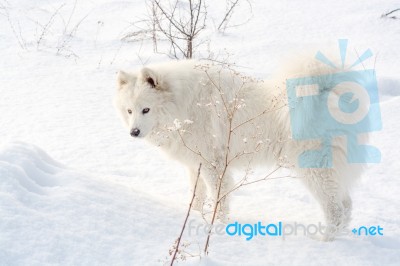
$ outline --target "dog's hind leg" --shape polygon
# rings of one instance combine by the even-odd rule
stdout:
[[[351,200],[346,190],[341,185],[334,170],[328,168],[326,169],[305,169],[301,170],[304,182],[319,202],[323,210],[327,225],[323,236],[323,240],[328,241],[332,241],[337,233],[347,226],[350,218],[351,208]]]
[[[343,203],[345,217],[344,224],[345,228],[348,225],[351,219],[352,207],[352,201],[350,196],[348,192],[346,192],[348,191],[344,192],[342,203]]]

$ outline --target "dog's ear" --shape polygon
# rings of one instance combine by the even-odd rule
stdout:
[[[122,89],[124,86],[125,85],[129,83],[135,83],[136,81],[136,76],[130,74],[121,70],[121,71],[118,72],[117,77],[117,81],[118,89]]]
[[[159,77],[156,72],[146,67],[141,70],[143,81],[150,85],[150,87],[159,90],[163,90],[167,89],[163,85]]]

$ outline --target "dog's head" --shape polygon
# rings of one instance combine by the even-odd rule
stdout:
[[[131,136],[143,138],[149,135],[149,133],[154,132],[160,125],[162,119],[162,115],[165,114],[165,108],[171,100],[171,93],[167,84],[163,81],[163,77],[157,74],[154,70],[148,68],[144,68],[138,73],[129,73],[122,71],[118,72],[117,83],[117,92],[114,101],[114,105],[118,111],[123,122],[128,129]]]

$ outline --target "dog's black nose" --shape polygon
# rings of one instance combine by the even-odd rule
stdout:
[[[136,128],[132,129],[132,130],[130,134],[132,137],[136,137],[139,136],[140,132],[141,131],[137,128]]]

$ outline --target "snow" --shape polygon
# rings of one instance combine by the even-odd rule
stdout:
[[[0,265],[157,265],[169,261],[168,253],[179,233],[189,201],[188,177],[182,166],[166,158],[155,148],[131,138],[121,124],[112,105],[116,72],[120,69],[134,69],[146,62],[167,61],[167,56],[153,53],[150,42],[121,42],[120,38],[131,29],[132,22],[143,17],[145,1],[76,1],[68,1],[0,1],[0,55],[1,59],[0,94]],[[319,49],[323,52],[330,46],[336,47],[337,38],[348,38],[350,46],[360,53],[369,48],[378,56],[366,62],[365,67],[376,67],[380,93],[383,131],[373,133],[371,143],[382,151],[382,163],[370,167],[352,193],[354,209],[350,227],[381,225],[384,229],[384,236],[342,236],[330,243],[321,242],[305,236],[291,236],[284,239],[255,237],[250,242],[241,237],[212,235],[209,257],[187,257],[186,264],[195,265],[398,265],[400,258],[400,216],[399,211],[400,165],[396,160],[400,146],[397,140],[399,132],[400,79],[399,20],[379,18],[383,13],[399,7],[397,1],[332,1],[260,1],[252,1],[252,15],[244,2],[231,19],[240,23],[249,16],[251,20],[242,26],[228,29],[224,34],[216,33],[215,27],[224,8],[223,1],[210,3],[209,14],[212,21],[202,37],[211,39],[210,49],[224,57],[224,49],[243,71],[258,77],[266,77],[273,72],[279,60],[304,49]],[[309,193],[294,179],[276,179],[238,190],[233,197],[231,221],[254,222],[318,223],[322,218],[319,208]],[[197,255],[206,237],[185,232],[183,241],[191,245],[186,250]],[[52,20],[38,46],[42,30],[59,7],[59,11]],[[201,216],[195,212],[191,217],[196,225],[202,222]],[[72,38],[67,34],[82,20]],[[71,13],[70,23],[66,25]]]

